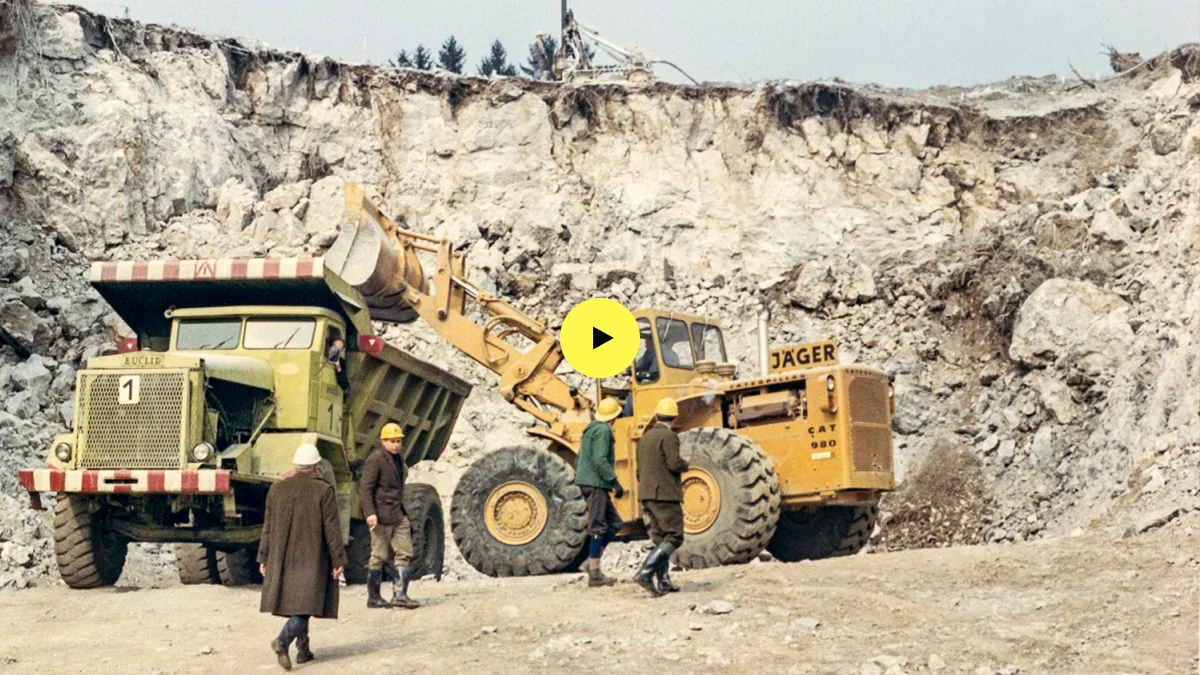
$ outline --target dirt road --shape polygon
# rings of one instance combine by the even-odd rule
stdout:
[[[855,673],[1122,673],[1165,674],[1196,673],[1200,522],[1195,517],[1136,539],[1118,540],[1098,535],[1009,546],[923,550],[790,565],[768,563],[676,574],[685,592],[652,601],[630,582],[597,591],[584,588],[577,575],[523,579],[415,583],[413,593],[428,605],[419,611],[365,610],[362,586],[344,593],[340,620],[313,622],[313,644],[319,660],[295,670],[314,673],[352,672],[523,673]],[[0,595],[0,673],[220,673],[279,672],[267,644],[281,620],[257,613],[257,588],[178,587],[148,589],[120,588],[78,593],[59,587]]]

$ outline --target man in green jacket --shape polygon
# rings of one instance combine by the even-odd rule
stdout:
[[[620,499],[624,491],[616,476],[614,468],[614,440],[612,430],[612,421],[621,414],[621,405],[613,398],[605,398],[600,402],[594,419],[585,429],[581,439],[580,451],[576,459],[576,473],[575,484],[580,487],[587,505],[589,541],[588,576],[588,587],[613,585],[617,580],[602,574],[600,567],[602,551],[624,525],[609,497],[610,490]]]

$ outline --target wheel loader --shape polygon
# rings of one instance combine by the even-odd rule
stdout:
[[[614,421],[616,473],[627,492],[613,502],[627,526],[618,536],[630,540],[645,536],[636,481],[635,448],[659,399],[669,396],[679,401],[680,414],[673,424],[681,436],[681,452],[693,459],[683,478],[686,541],[673,558],[684,567],[697,568],[748,562],[766,550],[783,562],[851,554],[863,548],[874,527],[880,495],[894,488],[892,435],[893,391],[886,373],[868,366],[838,364],[836,343],[828,342],[768,349],[765,320],[760,320],[759,373],[740,379],[726,352],[721,325],[717,321],[657,308],[633,311],[645,344],[622,385],[594,380],[587,396],[557,374],[564,357],[554,330],[465,279],[466,256],[449,241],[409,230],[388,216],[360,184],[348,184],[342,232],[325,256],[326,264],[362,293],[375,320],[402,323],[423,320],[449,343],[497,375],[501,397],[534,418],[528,445],[494,449],[467,468],[454,491],[451,509],[452,534],[464,558],[479,571],[494,576],[534,575],[577,569],[586,556],[585,505],[579,489],[573,485],[573,465],[583,430],[601,396],[625,398],[629,414]],[[433,275],[427,275],[421,259],[433,257]]]

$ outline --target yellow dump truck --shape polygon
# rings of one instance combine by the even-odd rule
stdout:
[[[176,542],[179,576],[184,583],[244,584],[259,581],[255,559],[267,489],[291,468],[292,454],[300,443],[314,443],[331,470],[350,559],[345,574],[351,583],[364,580],[370,538],[359,507],[356,488],[361,466],[386,422],[399,423],[405,432],[403,451],[407,464],[438,457],[445,447],[470,387],[465,381],[392,347],[374,333],[364,297],[315,258],[94,263],[89,280],[137,335],[121,343],[118,353],[91,359],[77,375],[73,430],[56,438],[45,468],[20,470],[20,482],[40,509],[40,493],[56,493],[54,535],[61,578],[74,589],[113,584],[121,573],[129,542]],[[430,485],[408,484],[405,507],[414,523],[414,573],[441,575],[444,528],[440,500]],[[344,357],[329,358],[335,339],[345,343]]]
[[[495,449],[474,463],[461,478],[452,499],[451,520],[454,539],[467,561],[483,573],[502,576],[540,574],[577,568],[585,556],[584,502],[573,482],[573,466],[582,433],[602,395],[632,398],[631,413],[614,422],[616,469],[620,482],[631,488],[614,504],[628,526],[621,537],[645,537],[636,487],[636,446],[659,399],[669,396],[679,401],[682,452],[695,460],[683,479],[686,540],[674,559],[688,568],[746,562],[767,549],[782,561],[831,557],[860,551],[874,529],[880,495],[894,487],[891,417],[895,409],[892,388],[886,373],[865,365],[840,365],[833,342],[768,349],[766,322],[760,322],[760,372],[738,380],[718,321],[660,309],[641,309],[633,312],[650,354],[639,353],[624,382],[593,381],[587,396],[557,374],[564,359],[556,334],[548,325],[467,281],[465,256],[452,242],[406,229],[382,211],[379,203],[354,184],[348,186],[343,231],[326,256],[327,264],[362,292],[375,320],[399,322],[425,321],[453,346],[498,375],[501,396],[534,418],[528,446]],[[421,257],[433,258],[432,275],[427,275]]]

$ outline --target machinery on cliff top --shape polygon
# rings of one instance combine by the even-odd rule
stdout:
[[[625,47],[603,38],[596,29],[577,21],[566,0],[561,0],[561,32],[559,48],[553,56],[553,74],[556,79],[563,82],[586,83],[622,82],[635,87],[647,86],[655,81],[653,66],[659,63],[672,67],[694,84],[699,83],[675,64],[664,60],[652,60],[636,47]],[[598,64],[593,61],[594,51],[591,46],[603,52],[616,62],[612,64]]]
[[[873,532],[881,493],[894,488],[891,422],[895,398],[885,373],[861,365],[838,365],[834,342],[767,349],[765,321],[760,321],[760,375],[734,380],[736,365],[727,358],[721,326],[714,320],[650,308],[633,311],[646,349],[652,350],[653,367],[629,373],[628,383],[614,387],[598,379],[589,398],[555,374],[564,358],[556,335],[546,324],[465,280],[466,257],[450,241],[411,231],[385,215],[359,184],[346,189],[347,211],[341,234],[325,257],[326,265],[362,293],[375,320],[402,323],[424,320],[445,340],[497,375],[502,397],[538,421],[526,431],[537,444],[495,450],[469,466],[454,491],[451,509],[452,533],[466,561],[485,574],[503,576],[541,574],[577,568],[586,555],[585,504],[573,481],[573,462],[594,405],[604,396],[632,397],[632,414],[614,420],[616,474],[627,490],[614,504],[627,525],[620,537],[645,537],[637,489],[635,448],[659,399],[669,396],[678,400],[682,453],[694,459],[683,479],[686,542],[674,555],[677,563],[693,568],[750,561],[765,548],[782,561],[831,557],[859,551]],[[480,324],[468,317],[468,298],[487,316]],[[434,256],[433,277],[427,276],[420,257]]]

